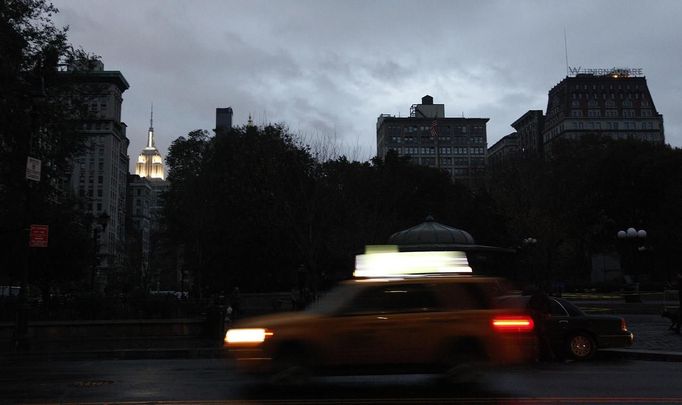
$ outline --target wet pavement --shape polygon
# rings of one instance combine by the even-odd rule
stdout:
[[[650,350],[667,351],[682,352],[682,335],[675,332],[669,329],[671,322],[667,319],[659,315],[650,315],[624,314],[623,317],[626,321],[628,329],[632,331],[635,337],[634,343],[631,349],[636,350]]]
[[[647,294],[642,294],[642,302],[627,303],[623,300],[605,299],[570,299],[573,303],[584,311],[593,314],[610,314],[624,317],[628,329],[634,333],[634,343],[629,349],[615,349],[614,351],[621,352],[634,358],[653,360],[682,361],[682,336],[670,329],[671,321],[661,316],[664,309],[677,309],[677,301],[656,299],[647,299]]]

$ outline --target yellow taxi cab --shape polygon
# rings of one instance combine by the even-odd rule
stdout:
[[[535,359],[537,354],[533,320],[524,312],[496,307],[495,298],[505,293],[503,279],[440,273],[436,275],[402,275],[398,277],[358,278],[344,282],[304,311],[266,316],[243,320],[227,331],[224,342],[242,371],[266,373],[275,382],[289,383],[304,379],[313,373],[330,373],[334,374],[442,372],[454,380],[466,380],[487,365],[517,364]]]

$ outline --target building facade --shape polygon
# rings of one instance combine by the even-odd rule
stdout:
[[[85,202],[85,210],[96,218],[109,217],[96,231],[99,262],[94,277],[96,283],[103,286],[110,272],[124,266],[125,256],[125,232],[126,188],[129,160],[127,151],[129,143],[126,133],[126,124],[121,121],[122,95],[130,86],[120,71],[105,71],[102,63],[98,61],[88,66],[68,66],[65,71],[60,72],[60,77],[74,86],[89,108],[88,119],[80,121],[80,130],[87,136],[85,152],[75,159],[69,182],[71,187]]]
[[[150,118],[150,125],[147,135],[147,144],[138,157],[136,168],[136,175],[128,178],[132,181],[129,185],[129,193],[134,194],[135,201],[131,208],[131,232],[143,241],[136,247],[141,250],[140,255],[142,259],[139,265],[142,278],[146,287],[158,290],[159,269],[151,264],[155,262],[152,256],[158,253],[158,235],[161,229],[161,217],[164,204],[164,193],[168,190],[169,184],[165,177],[165,167],[163,158],[155,145],[155,132],[153,126],[153,109]]]
[[[165,170],[162,156],[155,145],[155,140],[153,124],[153,109],[152,107],[150,118],[150,126],[147,135],[147,144],[138,157],[136,165],[136,175],[146,178],[164,180],[165,178]]]
[[[542,110],[530,110],[510,125],[515,129],[518,136],[518,144],[519,152],[524,156],[540,156],[543,152],[543,134],[545,117]]]
[[[454,180],[469,183],[474,182],[484,175],[486,166],[487,146],[486,125],[489,118],[446,117],[444,104],[434,104],[432,96],[423,96],[421,104],[415,104],[411,107],[409,117],[397,117],[387,114],[381,114],[377,120],[377,155],[383,159],[391,149],[402,156],[409,156],[414,163],[441,169],[447,171]]]
[[[519,136],[517,133],[511,133],[502,138],[488,149],[488,168],[491,170],[495,170],[500,168],[510,161],[518,157],[520,153]]]
[[[216,108],[216,123],[215,125],[216,131],[229,131],[232,127],[232,123],[233,111],[231,107],[225,108]]]
[[[586,134],[596,134],[610,137],[614,139],[634,139],[663,144],[665,140],[662,116],[656,109],[646,81],[646,77],[634,77],[624,72],[613,71],[603,75],[587,74],[577,74],[573,77],[567,77],[549,91],[548,101],[543,132],[543,147],[546,153],[550,152],[553,143],[561,139],[577,139]]]
[[[140,281],[142,285],[149,284],[149,269],[151,246],[151,212],[152,190],[151,182],[147,179],[136,175],[129,174],[127,180],[128,180],[127,191],[127,228],[128,262],[131,270],[136,279]]]

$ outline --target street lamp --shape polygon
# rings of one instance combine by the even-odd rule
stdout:
[[[94,255],[92,268],[91,275],[91,288],[94,292],[95,288],[95,282],[97,270],[97,267],[100,263],[99,251],[100,249],[100,233],[104,233],[106,229],[110,217],[106,211],[103,211],[96,219],[96,224],[93,229],[94,251]]]
[[[641,252],[647,249],[643,244],[643,243],[647,236],[646,230],[640,229],[639,231],[631,227],[625,230],[620,230],[616,233],[616,237],[624,244],[625,268],[628,274],[625,277],[627,282],[631,286],[626,286],[627,292],[625,299],[629,302],[639,302],[639,287],[637,282],[636,255],[638,251]],[[631,279],[633,276],[635,279]]]
[[[538,241],[532,237],[527,237],[522,240],[522,246],[525,250],[529,251],[534,248]],[[527,254],[531,270],[532,275],[533,283],[538,284],[538,278],[536,272],[535,260],[531,256],[530,254]]]
[[[647,237],[647,233],[646,230],[635,230],[637,229],[631,227],[626,230],[621,230],[617,232],[617,237],[622,240],[624,239],[628,239],[632,240],[639,239],[643,240]]]

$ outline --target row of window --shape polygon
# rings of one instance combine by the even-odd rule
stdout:
[[[618,132],[620,133],[611,134],[610,137],[614,139],[624,140],[625,139],[635,139],[645,141],[653,142],[657,142],[661,141],[661,137],[657,134],[645,133],[634,133]],[[572,132],[571,133],[567,133],[562,136],[567,139],[575,140],[579,139],[585,134]]]
[[[476,167],[485,166],[485,158],[481,157],[463,158],[444,157],[440,157],[438,160],[440,168],[453,167]],[[435,166],[437,161],[435,157],[416,157],[412,159],[417,163],[426,165]]]
[[[91,185],[87,190],[87,194],[85,187],[80,186],[78,190],[78,194],[82,197],[86,196],[91,198],[94,197],[93,192],[93,190]],[[102,189],[98,187],[96,191],[97,191],[97,197],[99,198],[103,197],[103,191]]]
[[[588,108],[601,108],[601,103],[595,100],[590,100],[586,103]],[[614,100],[606,100],[603,105],[607,108],[616,108],[617,104]],[[630,108],[635,107],[634,103],[630,100],[625,100],[621,103],[623,108]],[[577,108],[581,107],[583,103],[579,100],[574,100],[570,103],[573,108]],[[647,108],[651,105],[646,101],[642,100],[638,105],[642,108]]]
[[[80,125],[82,131],[83,130],[111,130],[112,128],[112,123],[110,122],[85,122]]]
[[[636,118],[636,110],[632,109],[622,109],[622,116],[626,118]],[[602,116],[602,111],[599,109],[591,109],[587,111],[587,116],[591,118],[597,118]],[[608,109],[604,111],[604,117],[619,117],[619,111],[615,109]],[[641,109],[639,116],[644,117],[649,117],[653,116],[652,110],[648,109]],[[584,115],[582,110],[571,110],[571,117],[583,117]]]
[[[437,142],[443,144],[451,143],[460,144],[485,144],[485,138],[481,136],[469,136],[471,137],[458,136],[452,137],[447,135],[443,136],[434,137],[429,134],[425,136],[419,136],[407,135],[403,136],[397,135],[393,135],[389,138],[391,143],[399,144],[404,143],[412,143],[419,142],[424,143]]]
[[[481,125],[462,126],[436,125],[435,129],[439,135],[459,134],[470,133],[481,133],[485,131],[485,126]],[[404,126],[389,125],[387,131],[389,135],[391,135],[425,133],[431,133],[434,127],[425,125],[419,126]]]
[[[601,85],[593,84],[591,86],[591,90],[598,90],[596,89],[605,90],[607,85],[601,84]],[[577,90],[581,90],[581,88],[584,90],[589,90],[590,86],[586,84],[582,85],[578,84],[573,87]],[[623,90],[622,84],[615,85],[609,84],[607,89],[612,90],[616,89],[619,90]],[[623,89],[628,90],[634,89],[635,90],[639,90],[639,85],[637,84],[633,85],[632,87],[627,83]]]
[[[438,150],[439,154],[448,155],[480,155],[485,154],[486,149],[483,147],[440,147]],[[401,155],[436,155],[436,147],[392,147],[387,150],[392,150]]]
[[[658,127],[652,121],[642,122],[638,125],[638,123],[629,121],[622,122],[614,121],[605,122],[603,123],[598,121],[594,122],[590,122],[574,121],[572,125],[573,129],[581,129],[585,128],[594,129],[608,129],[612,130],[625,129],[653,129]]]
[[[647,102],[643,99],[645,98],[644,94],[636,93],[630,93],[626,94],[620,93],[617,98],[615,93],[606,94],[608,93],[601,93],[601,98],[599,93],[591,93],[593,94],[585,93],[572,93],[572,100],[577,101],[583,99],[591,99],[596,100],[600,98],[607,101],[618,99],[628,101],[633,99],[637,100],[642,99],[642,103]]]

